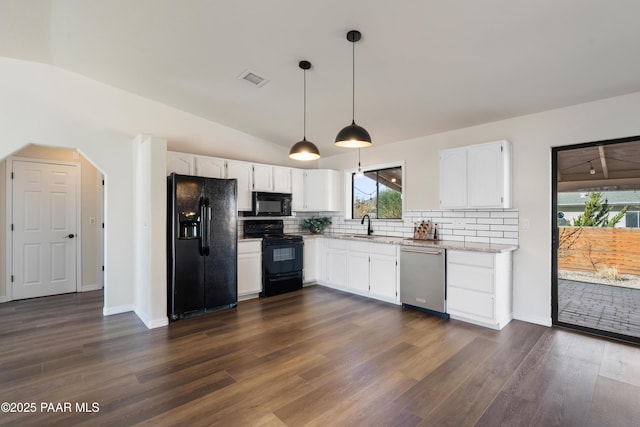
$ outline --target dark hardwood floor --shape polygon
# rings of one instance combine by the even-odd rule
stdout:
[[[166,327],[148,331],[133,313],[102,317],[102,292],[65,295],[0,304],[0,402],[15,402],[11,409],[36,409],[33,413],[0,413],[0,425],[130,425],[319,426],[352,425],[375,426],[640,426],[640,347],[515,321],[500,332],[444,319],[316,286],[295,293],[239,303],[238,308],[173,323]]]

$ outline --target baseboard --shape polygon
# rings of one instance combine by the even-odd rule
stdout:
[[[239,295],[237,299],[239,300],[237,301],[245,301],[247,300],[259,298],[259,292],[257,293],[252,293],[243,295]]]
[[[108,316],[122,313],[134,311],[134,306],[132,305],[122,305],[124,306],[108,307],[110,308],[104,307],[103,308],[103,314],[104,316]]]
[[[102,289],[102,286],[98,284],[90,284],[88,285],[82,285],[80,293],[81,292],[86,292],[100,290]]]
[[[0,296],[0,303],[10,302],[8,301],[10,301],[7,296]]]
[[[148,329],[152,329],[167,326],[169,322],[167,317],[146,321],[144,319],[140,318],[145,325]]]
[[[550,318],[541,317],[537,316],[523,315],[517,313],[513,313],[513,319],[526,322],[540,325],[550,327],[552,326],[552,322]]]

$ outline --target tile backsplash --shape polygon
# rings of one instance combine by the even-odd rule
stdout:
[[[412,237],[415,223],[429,220],[437,224],[441,240],[480,243],[509,244],[518,245],[519,214],[517,209],[498,209],[496,210],[441,210],[405,211],[403,220],[386,220],[372,219],[372,225],[375,235],[402,237]],[[334,212],[316,212],[312,213],[298,213],[296,217],[284,218],[285,232],[289,233],[300,232],[300,225],[304,219],[314,216],[330,216],[333,223],[327,228],[328,232],[352,234],[366,234],[366,223],[362,226],[359,219],[345,219],[344,215],[338,215]]]

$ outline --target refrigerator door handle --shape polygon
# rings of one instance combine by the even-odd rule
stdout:
[[[199,201],[199,210],[201,221],[201,232],[199,240],[199,252],[201,256],[206,255],[207,241],[206,243],[207,227],[207,223],[205,215],[206,213],[205,200],[202,196]]]
[[[209,198],[206,198],[204,203],[205,209],[205,215],[203,218],[205,222],[205,233],[206,239],[204,249],[204,255],[208,257],[210,253],[210,249],[211,235],[210,237],[211,228],[212,210],[211,210]]]

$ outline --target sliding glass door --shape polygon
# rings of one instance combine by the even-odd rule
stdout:
[[[552,148],[552,318],[553,324],[640,343],[640,231],[638,220],[640,209],[640,137],[619,139]]]

